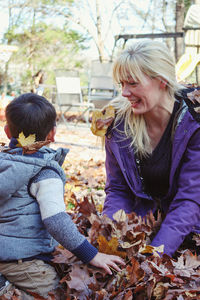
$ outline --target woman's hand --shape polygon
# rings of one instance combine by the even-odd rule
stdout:
[[[117,271],[121,271],[117,264],[119,264],[123,266],[125,266],[125,261],[124,263],[123,259],[118,256],[105,254],[103,253],[98,252],[96,256],[90,261],[90,265],[91,264],[94,266],[102,268],[110,275],[112,275],[112,272],[109,267],[111,267]]]

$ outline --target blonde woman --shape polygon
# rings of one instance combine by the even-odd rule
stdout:
[[[120,54],[114,63],[113,76],[116,83],[120,84],[122,97],[112,101],[116,114],[114,122],[107,131],[105,143],[106,153],[106,196],[103,213],[112,218],[113,214],[120,209],[124,209],[126,213],[135,212],[139,215],[144,216],[151,210],[155,214],[159,208],[164,216],[160,230],[152,241],[152,245],[157,246],[164,244],[164,252],[172,256],[184,240],[192,232],[200,232],[200,123],[200,115],[195,111],[193,103],[187,98],[187,94],[190,90],[184,88],[176,81],[174,60],[165,45],[159,42],[146,40],[134,43]]]

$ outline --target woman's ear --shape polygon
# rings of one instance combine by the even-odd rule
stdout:
[[[168,83],[164,80],[162,80],[160,84],[161,89],[165,89],[167,84]]]
[[[7,124],[4,126],[4,130],[9,140],[10,138],[11,140],[12,136],[10,132],[10,130]]]
[[[166,79],[159,77],[160,83],[160,87],[161,89],[165,89],[167,85],[167,83]]]
[[[46,138],[46,140],[50,140],[52,142],[56,141],[55,140],[56,129],[55,125],[53,128],[49,133]]]

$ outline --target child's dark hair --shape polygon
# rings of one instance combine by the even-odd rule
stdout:
[[[6,118],[9,129],[12,136],[13,137],[17,138],[22,131],[26,137],[32,134],[36,134],[36,141],[41,141],[45,140],[48,134],[53,128],[56,122],[56,113],[55,109],[51,103],[45,98],[36,94],[32,93],[27,93],[21,95],[13,100],[7,105],[6,110]]]

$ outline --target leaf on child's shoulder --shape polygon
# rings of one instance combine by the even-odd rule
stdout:
[[[25,146],[22,147],[23,151],[23,154],[31,154],[36,152],[42,147],[50,143],[52,141],[46,140],[48,141],[39,141],[29,145]]]
[[[118,239],[116,237],[112,237],[110,241],[107,241],[107,240],[104,236],[100,235],[97,240],[99,245],[99,252],[101,252],[107,254],[121,256],[119,257],[125,258],[126,256],[126,252],[124,251],[120,251],[118,250],[119,246]]]
[[[21,147],[23,147],[34,143],[36,138],[35,134],[31,134],[27,137],[25,137],[23,132],[22,131],[19,135],[19,137],[17,139],[18,142]]]
[[[50,143],[52,141],[48,140],[44,141],[39,141],[35,142],[36,138],[36,136],[35,134],[31,134],[27,137],[25,137],[23,132],[22,131],[19,135],[18,139],[17,137],[18,145],[16,145],[22,147],[23,151],[23,154],[31,154],[36,152],[42,147]]]

